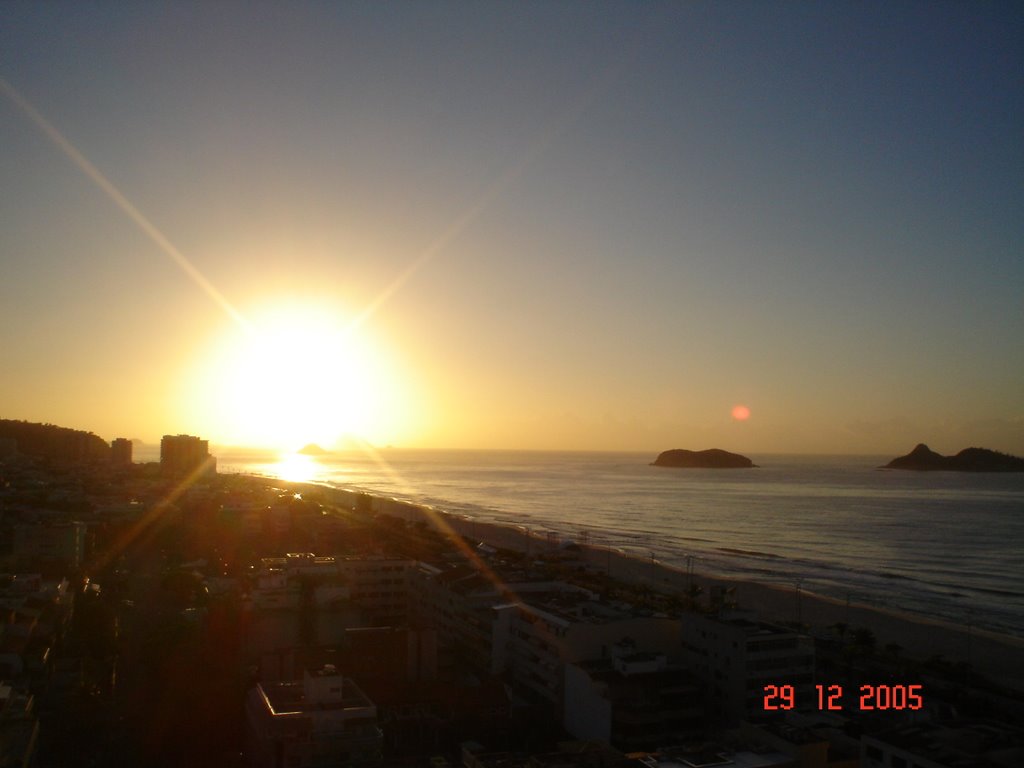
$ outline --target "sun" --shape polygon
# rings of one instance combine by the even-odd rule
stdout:
[[[206,365],[204,400],[208,403],[206,418],[210,431],[221,435],[224,442],[293,451],[310,442],[329,448],[343,438],[353,437],[369,441],[389,441],[404,400],[398,389],[398,377],[391,372],[381,345],[373,343],[366,330],[353,324],[352,318],[331,305],[308,302],[287,302],[246,314],[248,329],[231,328],[215,343]]]

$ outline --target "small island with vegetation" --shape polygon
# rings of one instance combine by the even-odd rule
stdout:
[[[953,456],[944,456],[933,451],[921,442],[909,454],[895,458],[881,469],[895,469],[919,471],[1003,472],[1024,472],[1024,459],[988,449],[972,447],[963,450]]]
[[[694,451],[683,449],[672,449],[660,453],[651,466],[691,468],[752,468],[757,466],[748,457],[718,449],[711,449],[700,451]]]

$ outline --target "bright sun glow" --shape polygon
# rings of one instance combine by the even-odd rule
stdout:
[[[230,329],[215,346],[203,376],[210,407],[205,420],[222,441],[292,451],[314,442],[328,450],[348,438],[389,443],[406,408],[394,375],[379,347],[373,347],[364,329],[353,330],[349,319],[331,308],[309,304],[287,304],[246,316],[252,328],[248,334],[237,328]]]
[[[296,453],[289,453],[281,456],[274,469],[274,473],[283,480],[295,482],[309,482],[317,477],[320,469],[319,463],[312,457]]]

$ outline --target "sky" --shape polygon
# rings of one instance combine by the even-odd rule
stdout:
[[[743,453],[906,453],[919,441],[947,454],[975,444],[1024,456],[1024,7],[1017,3],[563,2],[119,3],[3,3],[0,15],[0,415],[156,442],[163,433],[196,433],[216,443],[286,447],[355,436],[379,446],[653,451],[718,447]]]

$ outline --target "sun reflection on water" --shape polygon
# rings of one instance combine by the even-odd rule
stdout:
[[[298,453],[290,453],[279,456],[277,463],[268,468],[270,473],[284,480],[292,482],[310,482],[318,477],[321,468],[319,462],[313,457]]]

